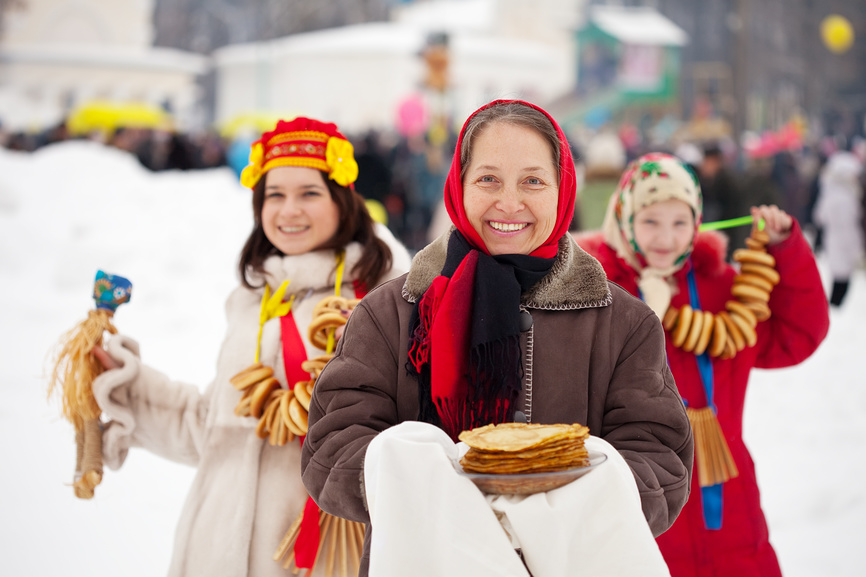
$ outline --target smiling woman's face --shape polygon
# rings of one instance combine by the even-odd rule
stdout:
[[[483,241],[491,255],[510,254],[530,254],[548,239],[556,226],[559,190],[557,172],[551,147],[547,140],[532,128],[504,122],[496,122],[489,125],[474,139],[470,164],[466,168],[463,179],[463,205],[468,220]]]
[[[339,210],[332,198],[321,171],[305,167],[288,166],[273,168],[265,174],[266,182],[261,217],[264,234],[272,244],[285,255],[299,255],[319,248],[336,234],[339,222]]]

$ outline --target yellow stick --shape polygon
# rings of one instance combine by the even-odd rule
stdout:
[[[348,577],[348,570],[347,537],[347,525],[348,521],[342,518],[339,527],[340,525],[341,572],[341,577]]]
[[[333,538],[329,539],[328,549],[328,556],[325,571],[325,577],[332,577],[333,573],[336,549],[337,549],[337,533],[338,527],[336,526],[339,521],[339,518],[335,518],[335,529]]]
[[[322,516],[319,518],[324,520],[320,521],[321,531],[320,539],[316,557],[313,564],[313,569],[317,564],[323,550],[326,537],[332,521],[334,517],[326,513],[322,512]]]
[[[285,555],[289,548],[293,543],[298,531],[303,515],[303,511],[296,519],[288,530],[280,543],[276,552],[273,557],[273,561],[278,561]]]
[[[360,553],[358,547],[356,527],[357,523],[349,522],[349,545],[351,552],[353,565],[357,573],[360,569]]]

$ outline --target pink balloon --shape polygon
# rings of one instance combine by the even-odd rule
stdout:
[[[427,129],[429,122],[429,115],[427,107],[422,95],[418,94],[414,94],[405,98],[398,106],[396,122],[398,132],[405,137],[413,137],[422,134]]]

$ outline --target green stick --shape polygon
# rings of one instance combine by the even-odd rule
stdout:
[[[699,231],[717,230],[752,224],[753,220],[753,216],[745,216],[726,220],[704,223],[699,226]],[[758,230],[764,230],[764,219],[759,219],[758,226]]]

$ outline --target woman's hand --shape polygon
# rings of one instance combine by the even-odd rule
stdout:
[[[760,206],[751,208],[751,213],[756,222],[760,219],[764,219],[764,230],[769,234],[769,245],[775,245],[787,239],[790,235],[793,224],[792,217],[775,205],[762,205]]]
[[[111,370],[120,366],[107,352],[102,346],[98,345],[91,350],[91,354],[98,360],[105,370]]]

